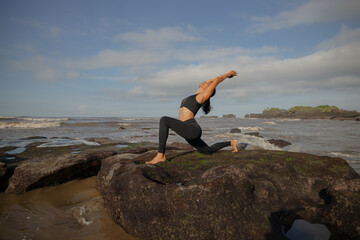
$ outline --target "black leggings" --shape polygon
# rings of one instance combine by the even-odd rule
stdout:
[[[209,146],[201,139],[202,131],[200,127],[194,118],[187,120],[183,122],[177,119],[165,116],[160,119],[159,130],[159,148],[158,153],[165,153],[166,142],[168,137],[169,128],[176,132],[176,133],[182,137],[192,146],[197,149],[200,153],[207,154],[211,154],[227,146],[231,146],[231,142],[229,141],[222,142],[216,143],[211,146]]]

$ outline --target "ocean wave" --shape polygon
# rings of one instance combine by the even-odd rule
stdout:
[[[100,126],[104,126],[104,125],[113,127],[126,126],[131,126],[132,124],[133,123],[128,123],[110,122],[62,122],[61,125],[66,126],[80,126],[89,127]]]
[[[88,141],[84,139],[73,139],[63,138],[60,138],[56,139],[48,139],[51,141],[42,144],[38,146],[39,148],[50,147],[59,147],[75,145],[83,144],[93,146],[98,146],[101,144],[94,142]]]
[[[266,122],[262,122],[263,124],[276,125],[276,123],[272,121],[268,121]]]
[[[20,140],[22,139],[11,141],[3,141],[5,142],[0,141],[0,148],[3,147],[16,147],[16,149],[9,151],[8,154],[18,154],[26,150],[26,148],[29,144],[36,143],[41,143],[38,147],[42,148],[47,147],[59,147],[75,145],[79,145],[83,144],[93,146],[99,146],[100,144],[96,142],[89,141],[84,139],[71,138],[65,137],[61,137],[59,138],[55,138],[33,139],[28,139]]]
[[[243,131],[258,131],[265,130],[261,127],[257,126],[253,127],[250,126],[246,127],[239,127],[239,129],[241,129]]]
[[[299,119],[293,118],[295,119],[287,118],[280,118],[282,119],[277,119],[282,122],[287,121],[291,121],[289,122],[294,121],[300,121],[303,119]]]
[[[117,123],[117,125],[122,126],[129,126],[133,124],[129,123]]]
[[[30,128],[43,128],[56,127],[60,126],[61,122],[53,122],[55,121],[49,122],[45,122],[39,121],[41,122],[0,122],[0,129],[14,129],[19,128],[23,129]]]
[[[360,160],[360,153],[356,152],[330,152],[331,155],[342,158],[357,159],[359,162]]]
[[[237,135],[236,138],[237,139],[239,143],[246,143],[250,145],[246,148],[248,149],[257,148],[255,147],[260,147],[267,150],[282,150],[282,149],[268,142],[263,138],[258,137],[249,135],[239,134],[241,135]],[[223,134],[217,134],[212,137],[212,139],[216,139],[217,142],[220,139],[226,139],[226,140],[230,139],[234,139],[234,135],[230,133],[227,133]]]
[[[17,118],[12,118],[2,119],[5,121],[0,121],[0,129],[25,129],[42,128],[57,127],[61,125],[61,123],[62,123],[68,120],[68,118],[42,118],[22,117],[15,117]]]
[[[16,119],[27,121],[36,122],[60,122],[70,120],[67,118],[43,118],[35,117],[37,118],[27,117],[20,117]]]
[[[12,117],[0,116],[0,120],[3,119],[14,119],[16,117]]]

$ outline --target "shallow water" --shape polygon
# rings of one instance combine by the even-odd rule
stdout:
[[[22,194],[0,194],[0,239],[5,240],[23,239],[30,240],[28,239],[77,240],[105,239],[112,240],[132,240],[136,239],[129,235],[118,225],[113,222],[108,214],[104,209],[102,205],[102,199],[99,193],[95,188],[95,177],[82,180],[76,180],[60,185],[38,189]]]
[[[297,219],[299,220],[295,220],[293,224],[291,229],[286,233],[286,237],[287,237],[291,240],[327,240],[330,238],[331,234],[330,232],[325,225],[321,224],[312,224],[302,219]]]

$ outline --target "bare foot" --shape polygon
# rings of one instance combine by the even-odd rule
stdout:
[[[231,140],[231,146],[233,149],[232,153],[233,152],[238,152],[237,146],[238,140]]]
[[[150,161],[145,163],[148,164],[156,164],[160,162],[166,161],[166,157],[165,154],[161,153],[157,153],[157,155]]]

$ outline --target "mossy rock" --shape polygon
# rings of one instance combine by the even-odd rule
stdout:
[[[360,236],[360,209],[358,202],[360,191],[360,177],[343,159],[317,156],[309,154],[277,151],[255,150],[234,152],[222,151],[208,156],[193,151],[173,155],[165,162],[155,165],[139,164],[139,156],[136,163],[132,160],[110,158],[103,160],[97,179],[97,188],[102,194],[105,206],[116,223],[122,226],[127,232],[141,239],[280,239],[285,238],[280,220],[291,213],[299,213],[300,208],[303,212],[317,216],[319,222],[330,226],[333,235],[346,239],[351,239]]]

